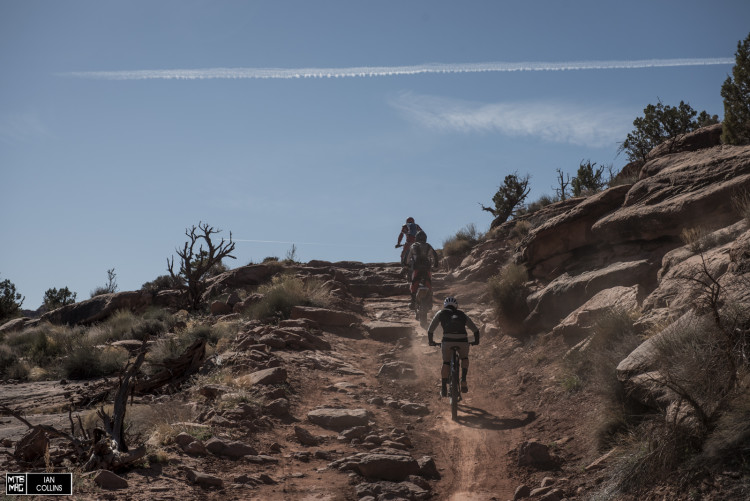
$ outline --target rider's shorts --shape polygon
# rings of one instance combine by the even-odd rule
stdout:
[[[459,358],[463,359],[467,359],[469,355],[469,342],[456,342],[442,341],[442,356],[444,362],[450,362],[451,358],[451,348],[456,345],[459,349]]]

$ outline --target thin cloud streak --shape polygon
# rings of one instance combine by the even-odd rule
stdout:
[[[240,239],[233,239],[233,242],[265,243],[274,244],[283,244],[306,245],[324,246],[343,247],[371,247],[366,245],[350,244],[330,243],[302,242],[288,241],[266,240]]]
[[[388,103],[407,119],[421,126],[442,131],[455,131],[464,133],[481,132],[498,132],[505,135],[538,137],[546,141],[594,147],[607,147],[614,144],[627,134],[629,122],[632,118],[626,110],[603,109],[551,101],[500,103],[474,103],[438,97],[404,93]]]
[[[98,71],[68,72],[61,75],[79,78],[110,80],[151,80],[156,79],[173,80],[234,79],[283,79],[380,77],[429,74],[500,72],[558,71],[630,69],[658,68],[667,67],[722,65],[734,64],[735,58],[684,58],[680,59],[658,59],[623,61],[533,62],[517,62],[460,63],[454,64],[435,63],[407,66],[389,66],[334,68],[228,68]]]

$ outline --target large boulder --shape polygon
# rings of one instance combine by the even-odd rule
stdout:
[[[324,428],[336,431],[341,431],[358,426],[364,426],[368,424],[370,419],[368,411],[360,408],[356,409],[345,409],[321,408],[309,411],[307,415],[308,420],[313,423]]]
[[[641,172],[642,179],[630,189],[621,208],[599,219],[591,229],[593,236],[602,241],[615,242],[672,238],[676,240],[684,228],[701,226],[711,230],[730,225],[740,219],[731,204],[732,196],[739,192],[750,190],[750,146],[721,146],[693,152],[684,152],[657,158],[646,163]]]
[[[621,185],[609,189],[585,199],[571,209],[549,220],[540,226],[534,229],[524,241],[523,255],[524,261],[531,275],[542,278],[554,276],[560,268],[560,263],[573,257],[571,253],[577,249],[598,245],[603,242],[592,233],[591,228],[598,219],[622,206],[631,185]]]
[[[276,262],[248,265],[227,271],[208,280],[208,288],[204,294],[204,298],[212,297],[222,292],[227,289],[241,289],[262,284],[269,280],[284,267]]]
[[[592,335],[598,323],[608,315],[616,311],[622,311],[627,312],[639,310],[639,284],[628,287],[618,286],[602,290],[576,310],[571,313],[553,329],[553,334],[563,337],[566,343],[572,345]]]
[[[291,309],[290,319],[306,319],[311,320],[322,326],[343,327],[347,327],[353,324],[359,323],[360,319],[357,315],[344,311],[333,310],[325,308],[300,306],[296,306]]]
[[[117,293],[103,294],[87,300],[65,306],[43,314],[41,320],[60,325],[85,325],[104,320],[119,310],[126,310],[134,312],[142,311],[152,304],[153,295],[149,292],[143,291],[127,291]]]
[[[640,284],[649,284],[655,281],[657,266],[647,260],[615,263],[602,269],[597,269],[572,276],[567,273],[557,278],[545,287],[529,296],[527,302],[531,312],[524,322],[529,328],[552,328],[562,319],[578,308],[599,292],[617,285],[628,287]]]
[[[649,160],[671,154],[683,152],[695,151],[721,145],[722,124],[720,123],[704,127],[690,133],[681,135],[671,140],[665,141],[651,150],[647,155],[647,159]]]

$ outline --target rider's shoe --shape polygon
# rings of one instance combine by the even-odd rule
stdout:
[[[447,389],[445,385],[441,385],[440,396],[442,397],[446,397],[447,395]]]
[[[461,392],[463,393],[467,393],[468,391],[468,387],[466,379],[462,379],[460,382]]]

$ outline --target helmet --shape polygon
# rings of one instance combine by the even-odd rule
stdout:
[[[447,297],[444,301],[444,305],[443,303],[444,308],[447,307],[451,306],[455,308],[458,308],[458,303],[457,301],[454,297],[450,296],[452,297]]]
[[[415,237],[417,242],[425,243],[427,240],[427,236],[425,232],[421,230],[417,232]]]
[[[406,223],[414,223],[415,221],[413,217],[409,217],[406,219]]]

